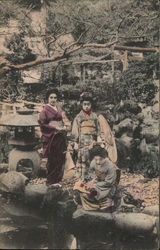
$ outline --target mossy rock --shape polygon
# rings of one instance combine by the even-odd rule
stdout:
[[[29,179],[22,174],[18,172],[14,171],[9,171],[9,172],[1,174],[0,179],[0,190],[1,192],[17,194],[22,194],[24,191],[26,183],[28,180]]]

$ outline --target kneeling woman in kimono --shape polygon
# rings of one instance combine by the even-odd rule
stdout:
[[[47,160],[47,179],[46,184],[49,185],[55,184],[59,183],[62,179],[64,172],[64,168],[66,151],[67,147],[66,140],[66,126],[64,126],[62,110],[60,108],[57,103],[58,93],[59,92],[55,89],[56,90],[51,90],[46,93],[46,99],[48,103],[45,105],[39,116],[39,122],[42,135],[43,149],[43,157],[48,159]]]
[[[81,192],[80,195],[82,203],[83,208],[86,210],[103,210],[113,206],[113,202],[115,194],[117,187],[117,179],[116,168],[114,164],[107,158],[107,154],[105,149],[104,149],[99,146],[95,146],[92,148],[90,152],[90,156],[92,160],[90,165],[89,174],[91,181],[85,184],[81,183],[78,183],[77,186],[75,184],[75,189],[77,189]]]

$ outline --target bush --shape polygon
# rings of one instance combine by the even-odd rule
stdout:
[[[16,34],[14,33],[10,39],[6,39],[6,47],[13,53],[6,56],[8,57],[6,57],[11,63],[16,64],[26,63],[32,61],[36,59],[36,57],[32,52],[32,50],[28,47],[28,43],[25,41],[25,37],[24,33]]]
[[[120,80],[115,82],[114,86],[115,88],[115,97],[117,101],[124,100],[131,99],[137,102],[143,102],[147,104],[151,104],[151,102],[155,95],[157,91],[157,87],[155,85],[153,81],[153,70],[157,70],[158,64],[158,54],[152,54],[148,56],[147,56],[144,61],[136,62],[130,62],[128,69],[122,73]]]

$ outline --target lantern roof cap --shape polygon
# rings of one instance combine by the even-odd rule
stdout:
[[[38,121],[38,114],[34,113],[34,110],[24,108],[22,109],[17,110],[15,114],[7,114],[2,116],[0,120],[0,126],[4,126],[19,127],[34,127],[39,126]]]

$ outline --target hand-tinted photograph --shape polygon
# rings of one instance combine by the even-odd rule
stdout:
[[[0,163],[0,249],[60,249],[131,250],[159,250],[159,84],[159,64],[160,60],[159,53],[159,21],[160,0],[0,0]]]

